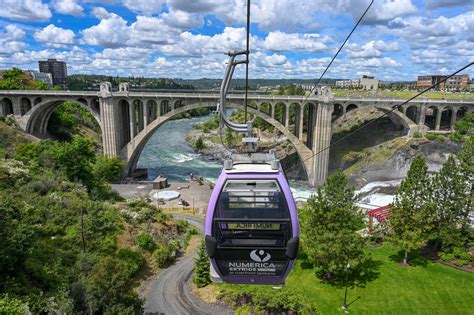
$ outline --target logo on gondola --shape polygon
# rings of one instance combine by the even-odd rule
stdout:
[[[252,250],[250,254],[250,258],[256,262],[266,262],[270,260],[271,259],[271,255],[263,250]]]

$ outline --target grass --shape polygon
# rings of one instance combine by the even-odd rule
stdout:
[[[379,91],[375,92],[360,90],[333,90],[335,97],[343,97],[353,95],[361,95],[369,97],[381,97],[379,96],[391,97],[407,99],[414,96],[419,92],[415,91]],[[474,100],[474,93],[467,94],[457,93],[451,93],[432,91],[424,94],[423,97],[434,99],[455,99]]]
[[[368,282],[364,288],[358,287],[349,289],[348,294],[349,313],[354,314],[473,314],[474,306],[474,274],[461,271],[436,263],[430,262],[419,256],[411,257],[417,262],[415,266],[404,267],[400,265],[401,255],[397,249],[388,244],[376,249],[367,249],[372,255],[373,260],[378,263],[375,280]],[[326,283],[318,279],[314,274],[311,265],[305,260],[299,259],[288,278],[284,290],[298,295],[302,304],[313,303],[322,314],[332,314],[343,313],[341,307],[344,297],[344,288]],[[240,293],[255,289],[269,291],[267,287],[256,288],[255,286],[235,285],[224,284],[216,287]]]

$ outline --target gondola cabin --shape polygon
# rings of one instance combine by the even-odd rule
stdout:
[[[210,199],[207,212],[205,229],[206,239],[206,247],[213,268],[224,282],[238,284],[260,284],[279,285],[283,284],[296,259],[299,239],[299,225],[297,215],[297,209],[287,180],[274,154],[253,154],[252,159],[245,155],[239,156],[233,156],[233,161],[226,161],[225,166],[218,179]]]

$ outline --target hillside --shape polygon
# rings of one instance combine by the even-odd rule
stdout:
[[[106,158],[97,154],[91,140],[75,135],[71,141],[60,142],[48,140],[33,141],[14,126],[0,120],[0,219],[0,313],[5,314],[74,314],[129,314],[142,312],[142,303],[136,291],[144,277],[160,268],[165,268],[184,248],[181,235],[189,233],[188,226],[174,220],[144,200],[124,200],[111,191],[108,181],[116,178],[121,167],[121,161]]]

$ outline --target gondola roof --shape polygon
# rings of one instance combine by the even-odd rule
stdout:
[[[232,174],[251,173],[278,173],[279,169],[274,169],[268,164],[250,164],[244,163],[246,164],[234,164],[231,169],[226,170],[224,171],[228,174]]]

